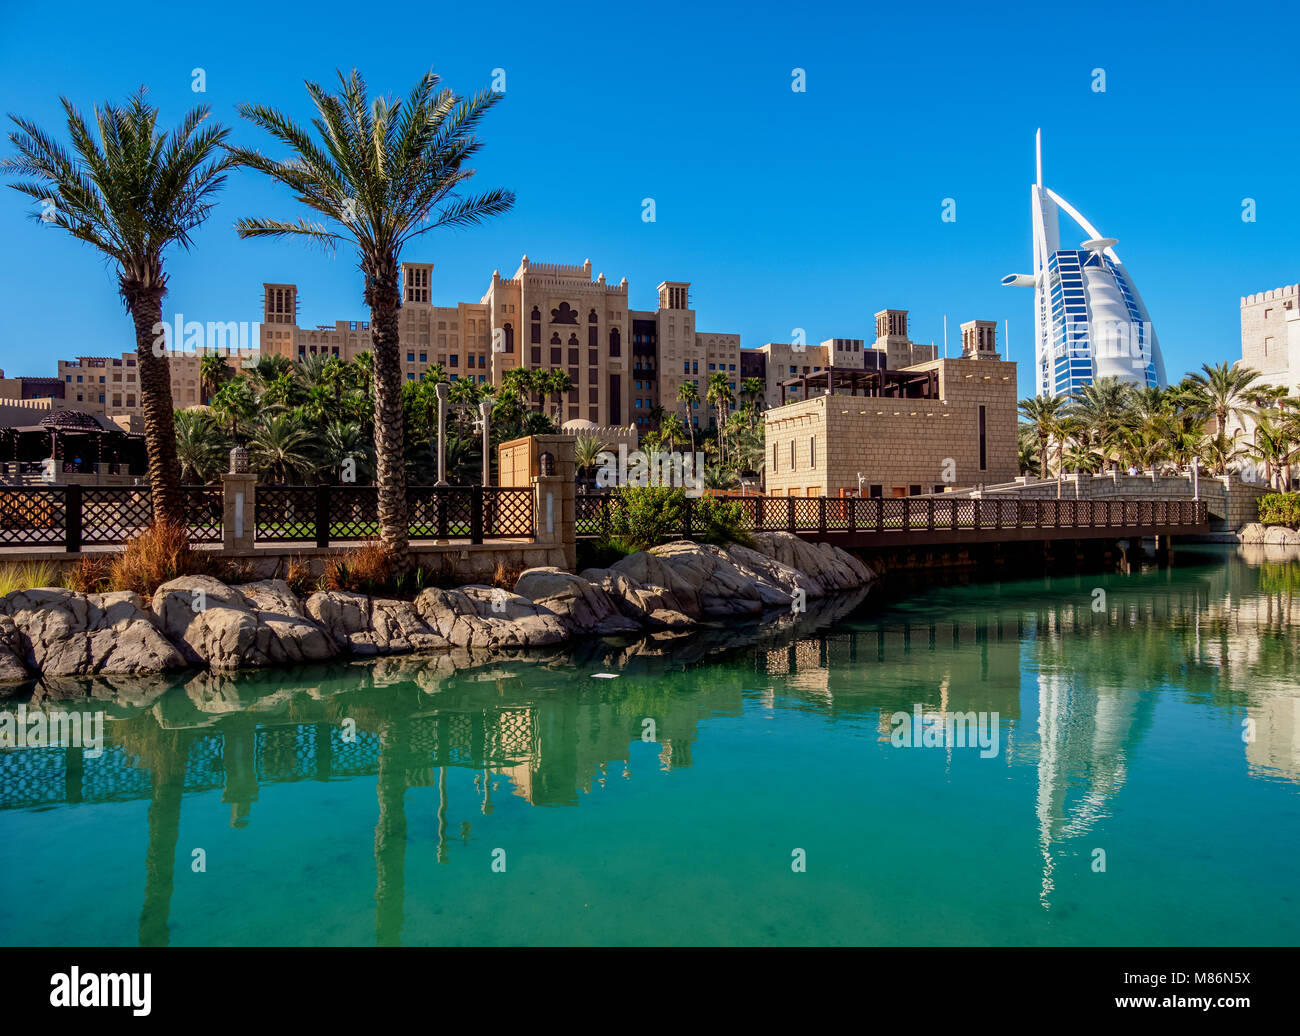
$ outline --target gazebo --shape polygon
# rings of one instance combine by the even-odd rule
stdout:
[[[107,419],[75,410],[64,409],[51,412],[34,425],[18,426],[0,430],[0,456],[19,465],[19,472],[26,470],[40,472],[49,458],[55,459],[55,473],[71,473],[92,474],[100,470],[98,465],[107,465],[107,472],[121,475],[144,474],[146,468],[143,436],[125,431]]]

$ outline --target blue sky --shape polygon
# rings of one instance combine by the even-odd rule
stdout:
[[[424,236],[403,258],[434,262],[435,302],[478,301],[495,269],[511,275],[523,253],[541,262],[592,263],[612,281],[629,278],[634,308],[652,309],[660,280],[690,280],[700,330],[739,332],[744,347],[785,340],[800,326],[812,343],[833,336],[872,338],[872,313],[884,307],[909,308],[914,340],[940,342],[947,313],[953,350],[964,319],[1010,320],[1010,359],[1021,361],[1020,394],[1031,391],[1032,292],[999,286],[1002,274],[1030,269],[1029,208],[1034,128],[1043,127],[1046,182],[1111,237],[1152,311],[1171,379],[1203,362],[1239,358],[1239,296],[1300,280],[1299,140],[1293,128],[1300,74],[1282,26],[1294,20],[1289,5],[1107,4],[894,5],[884,11],[839,4],[582,4],[401,5],[365,11],[324,0],[311,16],[287,4],[237,3],[172,8],[137,20],[103,4],[64,3],[56,20],[43,8],[1,0],[0,95],[4,112],[18,112],[63,136],[57,97],[66,93],[82,109],[146,83],[168,126],[195,102],[207,102],[241,142],[266,147],[269,140],[235,114],[238,102],[269,102],[304,120],[309,113],[303,80],[332,81],[336,69],[361,68],[374,91],[401,95],[430,66],[461,93],[490,86],[494,69],[505,69],[506,98],[485,120],[476,187],[507,186],[519,195],[514,212],[480,228]],[[1,366],[8,375],[53,375],[57,358],[133,349],[132,330],[104,261],[86,246],[28,218],[32,205],[7,187],[0,195]],[[293,243],[239,242],[231,226],[240,215],[300,216],[294,200],[248,171],[235,173],[191,252],[171,254],[165,314],[203,320],[259,320],[262,281],[297,282],[304,326],[366,317],[353,255],[328,256]],[[656,199],[656,223],[641,221],[644,197]],[[805,69],[807,92],[792,92],[792,69]],[[206,93],[191,91],[193,68],[206,71]],[[1242,222],[1242,199],[1256,200],[1256,222]],[[940,220],[944,198],[956,200],[956,222]],[[1093,68],[1105,69],[1106,92],[1093,92]]]

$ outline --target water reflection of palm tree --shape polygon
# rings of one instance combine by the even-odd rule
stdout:
[[[145,889],[138,929],[139,945],[148,947],[169,945],[170,904],[174,885],[174,871],[189,735],[183,732],[163,731],[154,728],[151,746],[141,746],[141,757],[151,770],[151,802],[148,813],[148,843],[145,861]]]
[[[407,783],[409,740],[408,722],[403,716],[383,721],[380,728],[380,753],[378,765],[377,788],[379,808],[374,847],[376,866],[376,944],[382,946],[396,946],[401,944],[404,907],[404,876],[407,833],[404,799]]]

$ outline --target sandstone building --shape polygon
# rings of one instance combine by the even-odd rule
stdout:
[[[899,497],[1009,481],[1018,475],[1016,364],[1001,360],[996,350],[996,326],[988,320],[963,323],[961,359],[927,358],[900,368],[828,367],[781,384],[783,391],[799,390],[797,399],[765,412],[765,483],[769,495]]]

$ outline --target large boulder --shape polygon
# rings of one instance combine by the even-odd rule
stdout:
[[[0,608],[13,622],[12,642],[28,669],[49,676],[155,673],[184,667],[185,659],[160,631],[136,594],[126,591],[103,594],[84,594],[59,587],[13,591],[4,598]]]
[[[680,575],[669,561],[653,553],[641,551],[621,559],[607,570],[613,574],[624,577],[653,596],[659,608],[674,611],[698,620],[703,614],[698,588]]]
[[[1246,544],[1258,544],[1264,542],[1267,532],[1267,528],[1259,522],[1253,522],[1242,526],[1237,534],[1239,542]]]
[[[677,576],[697,593],[703,614],[712,617],[725,617],[760,614],[770,608],[788,609],[792,602],[792,595],[752,570],[743,570],[733,563],[725,551],[715,546],[682,540],[654,547],[651,553],[667,564]]]
[[[0,612],[0,700],[7,696],[9,692],[16,692],[16,688],[9,687],[8,691],[2,686],[24,681],[28,678],[27,670],[22,660],[23,651],[19,632],[12,618],[6,612]]]
[[[1267,545],[1274,545],[1289,546],[1300,544],[1300,532],[1284,526],[1274,526],[1268,528],[1263,541]]]
[[[537,567],[523,571],[515,586],[515,593],[530,600],[556,614],[569,631],[576,634],[607,635],[639,632],[641,627],[639,623],[623,615],[606,591],[583,578],[554,567]]]
[[[457,647],[522,648],[545,646],[562,642],[568,638],[570,632],[555,613],[521,595],[485,585],[470,585],[454,590],[428,588],[416,598],[415,607],[419,614],[438,634]]]
[[[726,552],[731,561],[743,572],[776,586],[792,596],[799,590],[803,591],[805,600],[819,598],[825,595],[825,588],[820,580],[763,553],[740,545],[732,545]]]
[[[165,583],[153,594],[152,609],[162,628],[188,661],[220,670],[320,660],[334,656],[335,647],[317,623],[305,615],[284,581],[271,580],[247,585],[248,593],[207,576],[186,576]]]
[[[374,598],[360,594],[338,591],[319,591],[306,600],[306,611],[324,627],[340,650],[359,656],[374,656],[438,650],[449,646],[449,641],[427,625],[411,602]]]
[[[818,581],[826,591],[854,589],[872,581],[875,575],[863,562],[839,548],[827,543],[812,543],[787,532],[761,532],[754,535],[757,551]]]
[[[679,610],[679,602],[672,592],[660,587],[646,586],[613,569],[594,568],[585,570],[579,575],[593,586],[603,591],[615,604],[621,613],[639,625],[656,628],[683,629],[696,626],[697,620]]]

